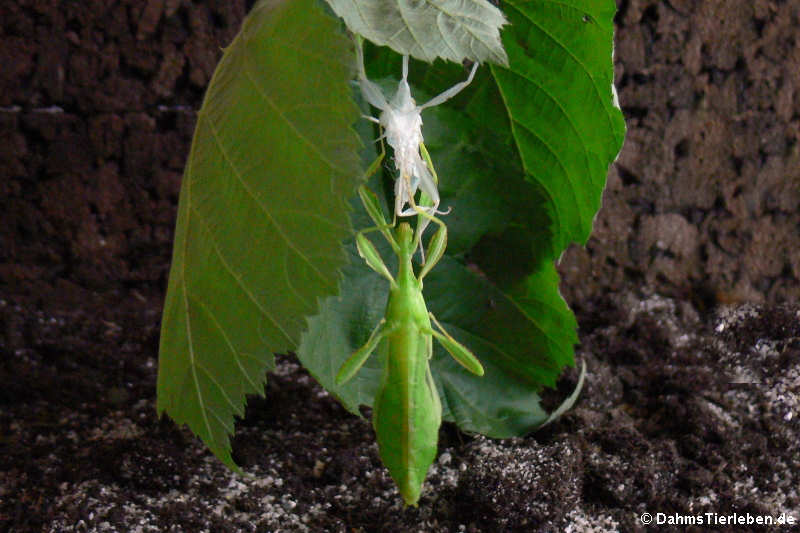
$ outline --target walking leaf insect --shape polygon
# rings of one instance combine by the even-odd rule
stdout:
[[[352,379],[384,338],[388,353],[380,385],[373,404],[373,422],[381,458],[397,485],[406,505],[416,505],[425,476],[436,455],[439,428],[441,424],[441,405],[429,365],[432,354],[432,338],[436,338],[454,359],[472,373],[482,376],[484,372],[482,365],[470,350],[450,336],[427,308],[422,294],[423,278],[443,256],[447,240],[447,231],[444,223],[418,206],[416,212],[440,227],[428,243],[427,261],[416,276],[411,258],[420,243],[421,233],[413,231],[408,223],[400,223],[393,234],[388,230],[394,226],[386,223],[376,195],[363,185],[359,191],[362,202],[376,226],[356,233],[356,242],[359,253],[369,266],[389,281],[390,291],[385,316],[374,329],[366,343],[344,362],[335,378],[338,386]],[[381,231],[398,258],[398,273],[392,276],[375,247],[365,235],[373,231]],[[439,330],[432,329],[431,320]]]
[[[421,111],[427,108],[441,104],[453,97],[471,83],[479,63],[474,63],[467,79],[463,82],[458,83],[422,105],[417,105],[411,94],[410,87],[407,81],[409,60],[409,55],[403,55],[402,78],[394,95],[391,100],[387,100],[379,86],[367,78],[364,64],[362,38],[357,37],[356,47],[360,88],[365,99],[373,106],[381,110],[380,118],[364,117],[383,126],[385,138],[394,151],[395,165],[400,174],[395,183],[395,215],[401,217],[418,215],[418,206],[428,215],[443,214],[447,212],[438,211],[440,199],[432,163],[423,143]],[[421,201],[422,207],[416,204],[414,197],[419,188],[433,205],[428,206],[426,201]],[[416,233],[422,234],[431,219],[427,217],[420,217]]]

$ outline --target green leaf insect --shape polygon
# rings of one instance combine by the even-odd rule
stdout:
[[[418,207],[418,213],[439,226],[429,241],[426,264],[415,274],[412,258],[421,238],[407,222],[400,223],[393,234],[387,230],[393,226],[386,223],[375,194],[362,185],[359,191],[363,204],[377,226],[358,232],[356,239],[358,252],[370,267],[389,281],[390,291],[384,319],[377,325],[364,346],[355,351],[342,365],[336,377],[336,385],[341,385],[353,377],[384,339],[388,350],[380,386],[373,405],[373,423],[381,456],[407,505],[416,505],[427,472],[435,457],[442,410],[437,390],[431,374],[429,363],[433,353],[432,339],[436,338],[454,359],[472,373],[482,377],[484,371],[482,365],[470,351],[446,332],[426,306],[422,291],[424,276],[440,261],[446,247],[447,229],[443,222]],[[398,272],[393,278],[373,244],[365,236],[371,231],[381,231],[398,258]],[[438,331],[432,327],[432,320]]]

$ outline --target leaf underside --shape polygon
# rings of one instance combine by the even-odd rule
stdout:
[[[435,343],[432,371],[441,395],[444,419],[456,422],[462,430],[498,437],[526,434],[548,419],[536,393],[544,386],[554,386],[563,366],[574,364],[573,347],[578,342],[575,318],[560,295],[554,262],[571,242],[585,243],[600,202],[608,167],[620,150],[625,130],[622,114],[614,104],[612,50],[614,2],[610,0],[560,1],[511,1],[502,5],[511,22],[502,34],[510,65],[479,70],[471,86],[455,99],[423,113],[425,141],[440,178],[441,206],[453,210],[443,218],[449,229],[447,254],[426,279],[424,293],[429,308],[457,340],[471,349],[487,370],[483,377],[472,376]],[[388,289],[386,281],[375,274],[351,251],[351,263],[346,267],[341,298],[327,298],[303,338],[297,355],[316,378],[355,414],[359,405],[371,405],[380,380],[384,354],[380,348],[348,385],[337,387],[332,381],[340,364],[364,342],[383,314]],[[464,69],[452,64],[424,65],[412,62],[409,78],[416,101],[424,101],[464,78]],[[367,68],[370,79],[392,78],[385,83],[391,88],[400,74],[399,58],[386,49],[367,49]],[[354,226],[366,227],[365,214],[355,212]],[[362,135],[366,143],[378,136],[372,131]],[[382,181],[374,179],[372,186],[379,189]]]
[[[335,13],[342,17],[350,30],[365,37],[376,44],[388,46],[399,53],[409,55],[427,62],[432,62],[438,57],[459,63],[466,59],[479,62],[489,61],[503,65],[507,64],[507,57],[500,40],[500,27],[507,23],[500,10],[485,0],[327,0]]]
[[[262,1],[255,6],[218,65],[200,111],[181,190],[172,264],[162,323],[158,380],[158,411],[188,425],[224,463],[235,469],[228,436],[234,431],[234,417],[243,415],[246,394],[263,394],[265,372],[274,366],[273,353],[295,349],[308,317],[318,311],[318,299],[336,293],[345,256],[341,243],[351,232],[348,203],[359,180],[358,137],[350,126],[359,118],[349,88],[351,43],[339,30],[339,22],[323,12],[314,0]]]
[[[607,0],[557,0],[521,1],[513,0],[503,4],[511,23],[502,36],[510,60],[509,67],[491,66],[510,118],[514,138],[527,176],[542,185],[550,200],[554,249],[562,251],[573,241],[584,245],[591,232],[594,217],[600,207],[608,166],[620,151],[625,129],[623,117],[613,98],[613,18],[616,8],[615,2]]]

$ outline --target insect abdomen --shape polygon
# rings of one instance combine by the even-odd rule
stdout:
[[[415,505],[420,495],[422,483],[436,455],[439,426],[441,422],[441,408],[438,396],[432,381],[428,365],[431,337],[420,333],[416,325],[408,325],[388,337],[389,351],[382,385],[374,403],[373,424],[375,429],[381,457],[387,466],[407,505]]]

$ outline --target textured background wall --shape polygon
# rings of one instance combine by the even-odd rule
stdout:
[[[800,3],[793,1],[678,1],[632,0],[620,3],[615,64],[620,101],[627,119],[628,135],[617,165],[610,173],[604,203],[586,250],[571,248],[560,265],[564,278],[562,293],[573,303],[627,284],[651,285],[662,293],[689,298],[702,305],[732,301],[791,301],[800,298],[800,34]]]
[[[617,166],[611,171],[604,203],[588,248],[568,250],[561,265],[564,295],[573,303],[626,286],[646,286],[705,305],[728,300],[784,301],[800,297],[800,155],[798,151],[800,95],[800,4],[795,1],[660,1],[621,1],[616,53],[620,99],[628,120],[629,133]],[[159,292],[165,285],[180,178],[190,140],[196,110],[222,47],[231,40],[248,7],[244,0],[176,0],[59,2],[55,0],[21,0],[0,5],[0,251],[0,287],[5,292],[21,292],[53,299],[53,286],[62,297],[79,298],[83,292],[126,288]]]
[[[37,294],[53,284],[79,295],[82,288],[101,290],[165,285],[181,175],[191,139],[195,113],[223,47],[233,38],[247,10],[244,0],[221,0],[198,2],[178,0],[60,2],[53,0],[3,2],[0,6],[0,127],[0,283]]]

